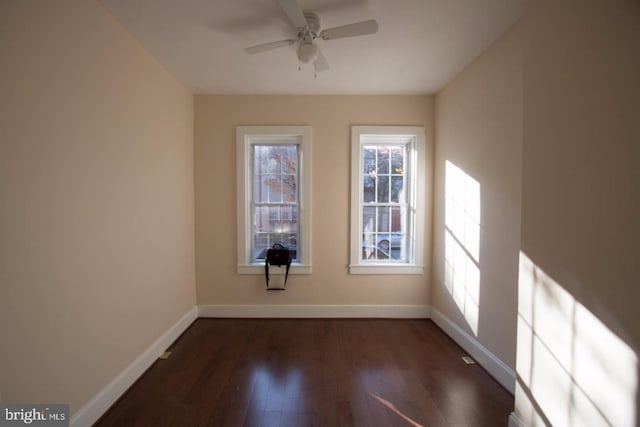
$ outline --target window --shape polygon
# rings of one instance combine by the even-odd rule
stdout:
[[[352,126],[351,219],[351,254],[350,273],[355,274],[422,274],[424,224],[425,148],[425,133],[422,127],[386,127]]]
[[[290,248],[293,258],[292,273],[311,273],[311,256],[310,163],[311,131],[310,127],[291,126],[239,126],[237,130],[238,211],[238,273],[243,274],[264,274],[265,252],[277,242]]]

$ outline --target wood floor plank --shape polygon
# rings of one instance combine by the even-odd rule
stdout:
[[[415,427],[488,426],[505,426],[513,406],[513,397],[478,365],[466,365],[459,359],[466,353],[429,320],[337,319],[198,319],[171,347],[172,357],[155,363],[98,422],[96,426],[281,426],[411,426]]]

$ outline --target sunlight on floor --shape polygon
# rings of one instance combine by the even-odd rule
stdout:
[[[445,285],[476,337],[478,333],[478,325],[480,290],[480,271],[479,267],[480,245],[480,184],[470,176],[451,162],[446,161],[445,188]]]
[[[518,321],[516,410],[526,424],[533,427],[548,424],[561,426],[603,426],[630,427],[636,425],[637,359],[635,352],[571,295],[521,252],[520,263]]]
[[[423,427],[423,425],[416,422],[404,414],[396,408],[394,404],[374,393],[370,394],[373,397],[386,407],[404,420],[411,425],[415,427]]]

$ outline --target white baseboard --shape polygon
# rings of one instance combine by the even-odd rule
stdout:
[[[199,317],[225,318],[412,318],[421,319],[430,318],[431,308],[427,305],[201,305],[197,307]]]
[[[515,393],[516,372],[508,366],[481,344],[477,339],[470,335],[447,317],[436,309],[431,307],[431,319],[448,335],[464,349],[505,388],[513,394]]]
[[[512,412],[509,417],[509,420],[508,427],[527,427],[525,424],[515,412]]]
[[[76,427],[81,427],[90,426],[96,422],[139,377],[156,361],[160,354],[166,350],[186,329],[198,316],[198,312],[197,307],[193,307],[168,330],[152,344],[135,360],[130,364],[76,413],[71,418],[70,425]]]

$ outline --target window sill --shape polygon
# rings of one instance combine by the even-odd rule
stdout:
[[[245,275],[265,275],[265,266],[262,262],[261,264],[252,264],[238,265],[237,270],[238,274]],[[307,275],[312,273],[312,269],[311,265],[307,265],[292,263],[288,274],[295,275]],[[275,266],[270,266],[269,274],[274,276],[281,275],[285,275],[286,269],[284,266],[282,268]]]
[[[401,265],[379,264],[360,264],[356,265],[350,265],[349,270],[350,274],[375,275],[419,275],[423,274],[424,270],[423,266],[413,265]]]

